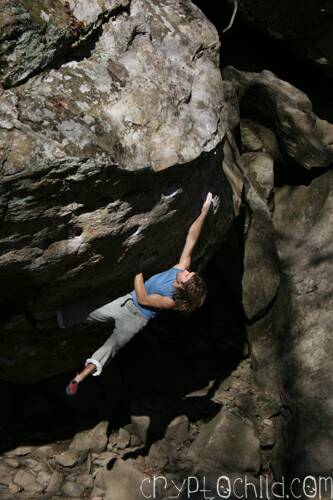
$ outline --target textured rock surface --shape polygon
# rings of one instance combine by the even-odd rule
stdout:
[[[278,143],[280,147],[284,162],[297,164],[308,169],[316,167],[327,167],[333,160],[333,148],[323,139],[320,122],[313,111],[310,99],[302,92],[287,82],[278,78],[272,73],[266,70],[259,73],[244,72],[230,66],[223,71],[224,78],[233,83],[238,95],[242,118],[253,119],[268,128],[276,134]]]
[[[251,472],[258,473],[261,462],[259,450],[260,444],[256,434],[255,429],[251,422],[244,421],[237,415],[222,411],[202,429],[200,433],[193,443],[191,450],[198,460],[197,469],[201,473],[205,473],[216,470],[221,473],[226,472]]]
[[[153,490],[153,485],[149,476],[134,468],[133,465],[121,459],[117,459],[111,471],[105,470],[100,471],[95,482],[96,486],[101,489],[105,496],[109,496],[113,495],[120,500],[140,500],[146,496],[152,496]]]
[[[256,27],[279,40],[284,40],[299,55],[307,59],[320,66],[328,75],[333,76],[333,24],[332,20],[333,8],[331,2],[327,1],[319,2],[315,0],[311,0],[304,2],[301,0],[297,0],[291,3],[286,0],[242,0],[239,4],[239,14],[242,15]],[[228,3],[233,4],[233,0],[227,0]]]
[[[332,457],[333,443],[330,437],[332,417],[330,388],[332,383],[331,372],[327,367],[332,356],[333,345],[331,341],[332,281],[333,274],[332,257],[332,170],[322,171],[320,176],[307,177],[305,169],[299,169],[293,179],[293,184],[275,188],[272,197],[272,160],[266,153],[255,152],[242,154],[243,168],[247,172],[246,197],[251,216],[245,244],[243,286],[243,302],[245,311],[252,324],[247,325],[252,360],[256,382],[268,394],[280,396],[284,409],[285,432],[280,435],[274,450],[272,464],[277,478],[287,470],[292,474],[310,473],[316,475],[330,472],[326,457]],[[245,133],[246,149],[252,146],[258,151],[258,144]],[[284,166],[277,163],[274,170],[279,179],[279,170]],[[256,222],[260,223],[261,231],[253,233]],[[258,129],[251,124],[251,131]],[[319,421],[321,430],[317,430]]]
[[[198,8],[188,1],[151,3],[143,0],[127,2],[69,2],[72,16],[93,33],[88,46],[82,45],[80,54],[68,51],[68,60],[33,77],[20,86],[2,91],[0,95],[1,220],[0,251],[1,294],[3,315],[0,377],[18,381],[32,381],[63,370],[74,364],[100,342],[101,337],[78,339],[67,333],[42,335],[36,332],[33,317],[47,317],[60,305],[91,293],[108,295],[108,301],[131,290],[139,258],[156,256],[151,272],[157,272],[175,263],[184,244],[185,232],[195,217],[208,189],[223,198],[223,203],[216,206],[194,259],[194,266],[203,266],[221,242],[233,217],[231,191],[223,170],[223,140],[226,130],[222,83],[219,67],[219,41],[217,33]],[[45,2],[42,16],[48,30],[59,22],[56,13],[49,11]],[[21,59],[14,58],[6,73],[13,75],[31,71],[21,67]],[[39,72],[45,67],[44,61],[25,63]],[[29,4],[24,2],[29,15],[40,18],[41,12],[29,11]],[[12,12],[8,30],[16,22]],[[233,167],[228,164],[228,177]]]
[[[247,179],[245,193],[247,204],[248,218],[244,256],[244,271],[242,280],[243,302],[244,311],[248,320],[253,321],[264,314],[275,298],[280,282],[279,262],[274,240],[273,227],[271,219],[271,212],[269,205],[272,201],[274,177],[273,167],[274,163],[271,157],[265,153],[246,153],[241,156]]]
[[[287,398],[294,417],[289,429],[289,438],[292,443],[292,451],[289,459],[294,471],[300,473],[306,471],[316,474],[331,472],[331,462],[333,455],[333,440],[331,434],[333,403],[331,389],[333,380],[331,370],[326,368],[330,365],[333,353],[333,345],[331,331],[333,304],[333,267],[332,263],[333,247],[332,215],[333,205],[333,171],[328,172],[313,181],[309,186],[283,187],[276,193],[275,202],[274,224],[277,234],[277,246],[283,274],[283,283],[279,299],[274,308],[274,325],[272,335],[275,352],[280,353],[274,362],[279,367]]]
[[[326,457],[332,457],[333,443],[331,437],[332,408],[330,389],[332,382],[329,366],[333,347],[331,340],[332,284],[332,170],[312,168],[331,165],[331,136],[332,124],[320,120],[312,113],[310,100],[296,89],[265,71],[260,74],[242,72],[228,67],[223,75],[234,85],[238,95],[241,120],[241,135],[242,167],[246,177],[245,188],[247,215],[245,227],[244,272],[242,280],[242,295],[244,310],[248,320],[247,330],[256,385],[267,394],[281,400],[282,408],[279,413],[284,423],[284,432],[272,435],[262,428],[261,433],[262,445],[275,441],[271,462],[276,477],[280,477],[287,472],[290,476],[307,473],[315,475],[332,473]]]

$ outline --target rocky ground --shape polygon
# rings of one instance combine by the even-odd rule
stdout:
[[[1,498],[7,499],[22,498],[112,498],[117,491],[116,498],[141,499],[140,487],[141,483],[144,494],[153,494],[153,484],[154,476],[162,475],[165,479],[156,482],[156,498],[165,499],[185,491],[181,485],[185,478],[195,474],[199,479],[204,473],[212,485],[221,470],[246,474],[256,480],[263,474],[272,480],[272,472],[270,468],[270,453],[276,441],[281,423],[281,408],[279,402],[271,400],[258,393],[252,383],[250,358],[246,357],[217,388],[214,380],[207,386],[186,395],[183,399],[183,413],[170,420],[159,440],[149,443],[149,431],[154,423],[151,412],[146,408],[155,409],[155,423],[165,420],[165,407],[174,405],[174,400],[165,398],[158,400],[149,397],[137,402],[129,424],[108,431],[109,421],[101,421],[91,429],[77,433],[73,439],[54,442],[40,446],[19,446],[2,454],[0,460],[0,475]],[[215,416],[212,420],[206,416],[198,418],[185,410],[192,398],[205,398],[205,406],[214,405]]]

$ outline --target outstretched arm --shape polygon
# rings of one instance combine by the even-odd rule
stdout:
[[[170,309],[174,308],[176,304],[175,304],[174,300],[169,297],[156,294],[148,294],[144,284],[143,273],[137,273],[134,279],[134,284],[136,296],[138,301],[140,305],[162,309]]]
[[[185,245],[182,252],[179,263],[174,267],[179,267],[185,269],[189,269],[191,262],[191,258],[193,250],[200,236],[201,231],[206,217],[209,211],[210,206],[212,199],[212,193],[209,192],[203,205],[202,206],[200,215],[197,218],[191,225],[187,234]]]

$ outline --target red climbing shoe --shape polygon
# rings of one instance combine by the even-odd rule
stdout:
[[[69,396],[73,396],[77,394],[78,388],[78,382],[73,379],[67,386],[66,389],[66,394]]]

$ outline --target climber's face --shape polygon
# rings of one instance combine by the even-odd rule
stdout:
[[[182,270],[184,271],[179,271],[176,276],[176,281],[178,286],[183,286],[184,282],[185,283],[192,278],[193,275],[194,277],[195,272],[191,272],[187,270]]]

